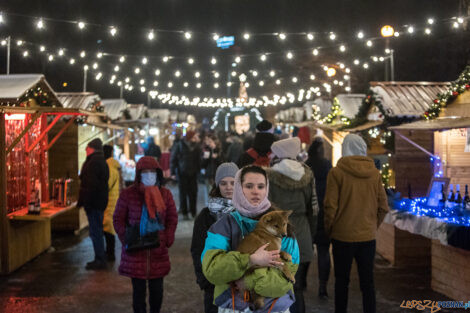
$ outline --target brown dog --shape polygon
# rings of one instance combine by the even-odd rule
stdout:
[[[237,248],[239,252],[251,255],[263,245],[269,243],[266,250],[271,251],[281,249],[282,238],[287,235],[288,218],[292,211],[288,211],[276,210],[268,213],[261,217],[254,230],[243,239]],[[250,291],[250,303],[252,303],[256,309],[262,308],[264,305],[264,297],[257,295],[254,291]],[[295,279],[285,263],[280,269],[288,280],[293,283],[295,283]],[[291,255],[283,251],[280,252],[281,258],[276,261],[291,261]],[[242,281],[237,282],[237,288],[244,294],[244,287]]]

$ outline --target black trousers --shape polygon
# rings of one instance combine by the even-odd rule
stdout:
[[[214,288],[207,288],[209,289],[204,289],[204,312],[207,313],[217,313],[218,311],[218,307],[213,304],[214,290]]]
[[[186,176],[180,175],[178,185],[179,189],[180,209],[183,215],[188,215],[188,199],[189,201],[189,211],[194,217],[196,214],[197,196],[198,188],[197,175],[191,176]]]
[[[131,278],[132,282],[133,290],[133,307],[134,313],[146,313],[146,299],[147,281],[148,283],[149,297],[148,295],[150,309],[150,313],[159,313],[161,308],[163,297],[163,278],[152,279],[148,280],[135,278]]]
[[[331,265],[330,254],[329,250],[330,244],[324,245],[326,244],[317,244],[318,263],[318,267],[319,281],[327,283],[329,278]]]
[[[295,281],[294,288],[295,302],[291,305],[290,309],[290,313],[305,313],[305,309],[304,292],[307,286],[306,279],[307,281],[307,275],[310,262],[304,262],[300,263],[297,271],[295,277],[296,283]]]
[[[350,279],[350,272],[353,259],[357,260],[356,261],[363,301],[363,313],[376,313],[376,300],[373,273],[374,265],[374,260],[376,248],[376,241],[358,242],[345,242],[332,240],[333,248],[334,267],[335,277],[335,313],[346,313],[348,302],[348,287]]]

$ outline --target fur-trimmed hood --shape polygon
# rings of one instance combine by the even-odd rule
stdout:
[[[284,174],[277,171],[273,168],[267,168],[265,169],[268,175],[269,181],[271,183],[280,186],[285,189],[292,190],[306,187],[306,186],[312,182],[314,176],[310,168],[306,164],[295,161],[301,165],[300,169],[303,169],[304,173],[300,180],[295,180],[289,176]],[[286,160],[280,161],[282,162]]]

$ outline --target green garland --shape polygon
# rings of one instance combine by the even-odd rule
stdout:
[[[434,99],[428,110],[423,114],[424,118],[428,120],[437,118],[443,108],[451,102],[461,94],[470,89],[470,66],[467,66],[456,81],[452,82],[450,87],[446,92],[442,94],[438,94],[436,99]]]
[[[30,99],[34,99],[39,106],[53,107],[53,102],[49,94],[40,87],[36,87],[36,88],[28,90],[23,96],[19,98],[18,102],[21,103],[25,103],[29,101]]]
[[[380,170],[382,181],[383,184],[385,188],[389,188],[390,180],[392,174],[391,170],[390,165],[389,163],[386,163],[382,165],[382,169]]]
[[[375,93],[369,89],[366,93],[366,97],[362,101],[362,103],[357,113],[353,119],[346,125],[340,128],[341,130],[345,130],[357,127],[364,124],[368,121],[368,114],[373,105],[377,106],[380,111],[386,120],[387,116],[381,102],[376,97]]]

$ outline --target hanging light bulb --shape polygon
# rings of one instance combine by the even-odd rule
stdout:
[[[153,84],[154,87],[157,87],[159,85],[158,81],[154,81]]]
[[[43,29],[44,27],[44,23],[42,19],[40,19],[37,23],[36,25],[38,29]]]
[[[75,64],[75,59],[73,58],[71,58],[69,62],[71,65]]]
[[[231,77],[232,76],[234,77],[238,75],[237,74],[235,71],[232,71],[231,73]]]
[[[142,61],[142,65],[143,63],[144,65],[148,63],[148,59],[145,57],[143,57]]]
[[[265,60],[266,62],[267,56],[264,54],[263,54],[260,56],[260,60],[264,62]]]
[[[427,28],[425,30],[425,34],[430,35],[431,33],[431,29]]]
[[[121,63],[125,62],[125,58],[126,57],[122,56],[119,58],[119,62]]]
[[[26,57],[24,58],[28,57],[29,53],[27,50],[23,52],[23,57]]]
[[[434,24],[434,19],[432,18],[428,18],[427,23],[430,25]]]
[[[275,71],[273,70],[271,70],[269,74],[272,78],[273,77],[275,76]]]
[[[394,33],[394,37],[399,37],[399,35],[400,35],[398,31],[397,31]]]
[[[113,37],[117,34],[117,30],[116,28],[112,26],[109,31],[112,37],[113,35]]]
[[[163,60],[164,63],[167,63],[169,61],[169,57],[168,56],[164,56],[162,60]]]
[[[293,77],[292,80],[293,83],[297,83],[298,81],[297,77]]]
[[[285,40],[286,39],[286,35],[283,33],[281,33],[278,35],[281,40]]]
[[[246,40],[250,39],[250,34],[249,33],[245,33],[243,36],[244,39]]]
[[[364,63],[363,66],[364,69],[368,69],[369,67],[368,63]]]
[[[227,82],[227,87],[231,87],[232,86],[232,82]]]
[[[259,86],[264,86],[264,81],[259,81]]]
[[[81,51],[80,56],[82,58],[84,58],[86,56],[86,52],[85,51]]]
[[[40,52],[44,52],[46,50],[45,46],[40,46],[40,50],[39,48]]]
[[[458,22],[454,22],[453,24],[453,28],[458,29],[459,27],[459,23]]]
[[[288,59],[292,59],[293,57],[293,53],[292,52],[288,52],[286,55],[286,56]]]
[[[215,33],[213,36],[213,40],[216,41],[220,38],[218,34]]]
[[[184,82],[183,86],[186,88],[190,85],[189,84],[188,82]]]
[[[99,64],[95,62],[92,67],[94,68],[92,69],[97,69],[99,65],[97,65]]]
[[[121,69],[120,68],[117,64],[114,68],[114,71],[117,72]]]
[[[140,90],[143,94],[146,90],[146,89],[143,85],[140,89]]]
[[[54,56],[53,55],[49,55],[48,58],[48,59],[51,63],[54,59]]]
[[[135,68],[134,72],[136,73],[134,74],[139,74],[140,73],[140,69],[138,66],[137,68]]]
[[[332,31],[329,36],[329,39],[333,41],[336,39],[336,36]]]
[[[59,56],[63,56],[64,54],[64,49],[59,49],[58,54]]]
[[[255,69],[252,73],[252,74],[255,78],[258,74],[258,73]]]
[[[217,61],[216,58],[212,57],[211,60],[211,64],[214,65],[218,62]]]
[[[17,42],[17,46],[22,46],[24,44],[23,40],[18,40]]]
[[[147,37],[149,40],[153,40],[155,37],[154,31],[152,30],[148,33]]]
[[[308,40],[314,40],[314,35],[312,33],[308,33],[307,36]]]
[[[458,16],[457,21],[459,24],[463,24],[464,22],[464,18],[460,17],[459,18]]]
[[[368,40],[366,43],[366,44],[368,47],[372,47],[373,44],[371,40]]]
[[[170,83],[169,81],[167,86],[170,88],[174,87],[173,86],[173,84],[170,80]]]
[[[319,50],[317,49],[313,49],[312,53],[315,57],[316,56],[319,54]]]
[[[196,86],[196,88],[200,89],[202,85],[201,83],[197,83]]]
[[[409,26],[407,30],[408,32],[408,33],[412,34],[414,31],[414,27],[413,26]]]
[[[360,30],[357,34],[357,38],[359,39],[363,39],[364,37],[364,33],[361,31]]]
[[[102,77],[102,73],[100,73],[102,72],[98,73],[95,77],[96,80],[100,80]]]
[[[235,59],[236,64],[237,63],[240,63],[241,61],[241,59],[238,55]]]
[[[219,84],[217,83],[215,83],[214,86],[215,89],[219,88]]]
[[[201,72],[196,72],[195,75],[196,78],[199,78],[201,74],[199,73]]]
[[[341,52],[345,52],[346,50],[346,48],[343,44],[342,46],[341,44],[340,49]]]
[[[187,40],[191,39],[192,35],[191,32],[185,32],[184,35]]]
[[[80,29],[84,29],[85,27],[85,23],[81,21],[79,21],[78,24],[78,28]]]
[[[176,75],[174,76],[179,78],[181,76],[181,72],[178,70],[177,70],[174,75]]]
[[[310,75],[310,79],[313,80],[315,80],[315,75],[311,74],[313,75]]]
[[[139,81],[140,85],[144,85],[145,84],[145,80],[143,79],[142,79]]]
[[[158,69],[155,70],[155,75],[158,76],[161,74],[161,71]]]

